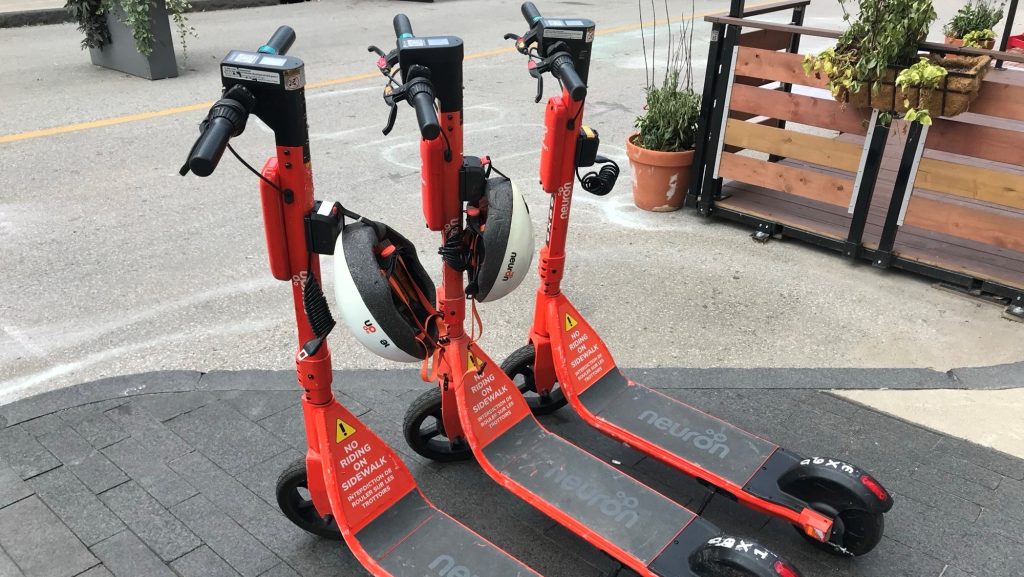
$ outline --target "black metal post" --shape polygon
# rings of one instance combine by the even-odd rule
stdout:
[[[912,193],[909,189],[914,170],[918,147],[924,127],[918,122],[911,122],[908,134],[887,213],[876,256],[873,261],[874,265],[881,268],[889,268],[892,258],[892,252],[899,227],[904,203],[907,195]]]
[[[705,173],[701,188],[698,210],[704,216],[709,216],[713,211],[714,201],[721,191],[721,178],[713,178],[711,168],[715,162],[715,158],[707,158],[709,154],[716,155],[719,144],[724,135],[721,129],[726,108],[728,104],[725,100],[731,74],[732,55],[738,41],[740,30],[739,26],[726,25],[721,36],[721,44],[719,58],[720,67],[713,90],[714,98],[714,104],[708,126],[709,136],[706,143],[705,160]]]
[[[851,223],[846,243],[845,255],[851,258],[859,258],[861,249],[861,245],[875,186],[878,177],[890,127],[882,124],[876,119],[876,124],[871,136],[858,190]]]
[[[1005,52],[1007,48],[1009,37],[1011,36],[1018,4],[1018,0],[1010,0],[1010,5],[1006,16],[1003,34],[1000,43],[999,50]],[[997,60],[995,68],[1002,70],[1003,68],[1003,60]]]
[[[695,142],[695,150],[694,161],[689,185],[685,202],[689,203],[691,199],[695,201],[699,195],[707,172],[708,162],[709,137],[711,133],[710,125],[716,100],[714,89],[716,85],[720,67],[722,38],[725,26],[717,23],[712,26],[701,108]]]
[[[731,0],[729,15],[731,17],[738,18],[742,18],[744,14],[745,6],[745,0]]]

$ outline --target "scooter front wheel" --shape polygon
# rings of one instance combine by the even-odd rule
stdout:
[[[501,369],[517,386],[524,396],[533,414],[539,416],[552,413],[565,406],[567,402],[561,389],[557,382],[553,385],[552,389],[545,394],[537,394],[533,368],[535,360],[535,351],[532,344],[528,344],[513,352],[502,364]]]
[[[691,555],[690,566],[693,573],[701,577],[801,577],[801,573],[792,565],[767,549],[752,541],[722,535],[711,539]]]
[[[447,437],[443,424],[441,404],[441,393],[439,388],[433,387],[415,399],[406,412],[403,424],[403,434],[408,445],[418,454],[428,459],[441,462],[450,462],[467,460],[473,457],[471,449],[464,441],[453,441]]]
[[[305,458],[299,458],[281,473],[276,484],[276,494],[278,505],[286,517],[301,529],[320,537],[332,540],[341,540],[342,536],[338,527],[332,516],[321,517],[314,506],[308,488]]]

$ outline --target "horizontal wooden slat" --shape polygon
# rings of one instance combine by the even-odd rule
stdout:
[[[728,153],[723,153],[719,169],[719,176],[784,192],[843,207],[848,206],[854,181],[825,173]]]
[[[903,225],[916,227],[1017,251],[1024,253],[1024,215],[1017,213],[960,202],[955,199],[946,200],[919,193],[911,197]]]
[[[1024,164],[1024,132],[979,125],[938,118],[927,132],[926,148],[972,157],[1011,164]]]
[[[822,88],[826,87],[827,77],[818,78],[804,74],[802,66],[803,55],[784,52],[777,52],[739,46],[736,63],[736,74],[750,77]]]
[[[745,148],[777,155],[850,172],[857,172],[862,151],[860,146],[830,138],[818,136],[729,119],[725,131],[725,143]]]
[[[867,133],[867,123],[870,119],[870,111],[844,107],[834,100],[740,85],[733,85],[730,109],[781,119],[807,125],[863,135]]]
[[[750,32],[746,32],[740,35],[739,40],[739,46],[755,48],[766,50],[775,51],[789,48],[793,35],[790,33],[766,30],[755,30]]]
[[[921,159],[915,183],[916,187],[966,198],[971,198],[999,205],[1017,208],[1024,208],[1024,175],[1016,174],[963,164],[939,160],[925,157]]]
[[[969,107],[969,112],[1017,120],[1024,120],[1024,87],[990,80],[985,80],[983,84],[977,98]]]

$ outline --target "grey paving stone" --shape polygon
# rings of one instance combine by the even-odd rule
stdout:
[[[104,413],[124,430],[158,456],[166,460],[174,459],[192,450],[187,443],[165,426],[155,417],[131,402],[127,402]]]
[[[57,430],[62,424],[61,420],[56,413],[52,413],[27,421],[23,422],[20,426],[34,436],[39,437]]]
[[[10,468],[24,480],[59,466],[61,462],[45,448],[27,431],[18,425],[0,429],[0,455],[7,463]]]
[[[1024,481],[1024,460],[1013,457],[1004,453],[957,438],[944,436],[936,443],[935,450],[953,454],[960,458],[1011,478]]]
[[[260,577],[300,577],[291,567],[289,567],[286,563],[281,563],[259,576]]]
[[[981,506],[990,506],[994,504],[995,498],[995,492],[991,489],[971,480],[922,464],[913,473],[913,479],[937,488],[945,492]]]
[[[1019,481],[1012,479],[1004,479],[997,490],[993,493],[994,497],[993,508],[996,508],[1004,514],[1009,516],[1020,522],[1024,522],[1024,482]],[[1021,523],[1020,531],[1024,534],[1024,523]]]
[[[255,577],[280,563],[279,559],[268,549],[201,494],[182,503],[171,509],[172,513],[188,526],[212,550],[245,577]]]
[[[62,412],[61,418],[91,444],[95,448],[102,449],[130,436],[124,430],[101,411],[91,411],[86,414],[77,413],[69,414]]]
[[[24,573],[17,566],[6,554],[1,548],[0,550],[0,576],[5,577],[24,577]]]
[[[303,451],[307,445],[301,411],[284,410],[259,420],[258,425],[275,435],[290,446]]]
[[[0,510],[0,546],[22,571],[31,576],[69,576],[76,575],[97,564],[97,560],[53,513],[43,503],[37,496],[31,496]]]
[[[158,371],[154,372],[108,378],[72,387],[66,387],[31,397],[0,407],[0,414],[12,425],[61,410],[97,402],[122,398],[145,392],[162,392],[195,390],[201,374],[195,371]]]
[[[20,500],[32,494],[32,490],[12,468],[8,465],[6,457],[0,456],[0,509],[10,504]]]
[[[123,531],[91,547],[92,552],[102,561],[104,566],[116,577],[177,577],[166,564],[135,535],[130,531]]]
[[[135,483],[128,482],[104,493],[100,496],[103,502],[128,525],[131,530],[165,561],[170,561],[197,547],[201,544],[197,537],[175,517]]]
[[[294,449],[289,449],[239,474],[236,478],[263,500],[273,507],[276,507],[276,483],[280,474],[296,460],[304,458],[304,453]]]
[[[285,450],[287,446],[265,430],[232,408],[219,404],[206,406],[169,420],[166,424],[180,436],[230,473],[237,473],[257,464]]]
[[[88,442],[70,427],[58,420],[59,426],[51,432],[39,438],[39,442],[43,445],[79,478],[93,492],[100,493],[128,480],[126,475]]]
[[[158,420],[163,422],[206,405],[216,400],[216,396],[212,393],[205,391],[187,391],[181,392],[156,393],[139,395],[132,398],[132,402],[138,407],[152,415]]]
[[[205,546],[201,546],[171,563],[171,567],[182,577],[238,577],[238,573],[229,565],[209,548]]]
[[[981,506],[951,493],[948,487],[937,487],[931,484],[921,482],[914,478],[897,475],[890,475],[886,480],[886,484],[893,491],[958,519],[962,522],[973,523],[981,513]]]
[[[240,390],[261,391],[279,391],[298,390],[294,371],[272,371],[250,370],[228,371],[218,370],[204,373],[196,386],[196,390],[217,391]]]
[[[236,479],[227,473],[199,452],[192,452],[168,463],[170,467],[184,478],[219,509],[244,526],[248,523],[257,524],[261,516],[274,511],[271,507],[249,490]]]
[[[246,391],[240,390],[226,391],[219,393],[219,397],[231,405],[248,419],[256,421],[283,410],[294,407],[301,414],[299,407],[301,392],[296,385],[295,391]]]
[[[171,507],[195,495],[197,491],[166,465],[162,459],[148,450],[134,438],[128,438],[104,449],[103,453],[160,503],[166,507]]]
[[[118,517],[105,506],[94,494],[64,466],[33,478],[29,482],[42,499],[78,537],[86,546],[90,546],[118,533],[124,529],[124,525]]]
[[[1022,565],[1023,567],[1020,544],[1001,535],[994,535],[983,533],[967,532],[962,539],[953,540],[946,546],[955,556],[954,566],[964,570],[987,577],[1020,577]]]
[[[1018,519],[1010,518],[1000,509],[989,509],[983,508],[978,518],[974,524],[975,528],[978,532],[992,534],[992,535],[999,534],[1022,545],[1020,550],[1024,551],[1024,521]],[[1022,553],[1022,561],[1024,561],[1024,553]]]
[[[75,577],[114,577],[112,573],[104,566],[101,564],[94,567]]]
[[[1005,476],[945,452],[934,451],[920,457],[921,462],[962,479],[980,485],[989,490],[996,490]]]

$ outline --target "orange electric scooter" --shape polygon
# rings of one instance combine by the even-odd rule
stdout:
[[[809,541],[835,554],[862,555],[876,546],[882,537],[885,513],[894,505],[890,494],[871,475],[841,460],[829,458],[805,458],[625,377],[596,332],[561,290],[574,175],[577,168],[594,164],[598,142],[596,132],[582,125],[583,101],[564,94],[548,100],[539,175],[543,189],[551,195],[547,241],[541,249],[534,316],[528,344],[510,355],[501,369],[531,394],[531,406],[536,414],[551,412],[568,402],[584,421],[598,430],[694,477],[714,492],[724,494],[752,508],[787,520]],[[520,52],[531,56],[529,73],[539,79],[537,62],[546,62],[566,53],[584,81],[590,65],[590,29],[583,38],[578,18],[542,18],[531,2],[521,7],[531,30],[516,42]],[[617,172],[602,171],[583,178],[584,189],[607,194]]]
[[[405,15],[397,15],[394,24],[398,39],[396,51],[386,55],[379,49],[378,66],[390,81],[384,97],[392,107],[392,126],[395,94],[412,100],[420,126],[423,211],[428,228],[441,234],[442,285],[437,289],[436,308],[428,317],[437,321],[436,332],[423,331],[418,341],[426,345],[425,379],[438,385],[415,402],[406,417],[406,438],[417,452],[438,460],[448,460],[470,450],[486,473],[502,486],[642,576],[794,577],[800,574],[788,563],[753,541],[726,536],[712,524],[654,490],[540,426],[516,385],[491,361],[466,330],[466,268],[460,265],[486,257],[465,227],[467,218],[477,219],[486,206],[472,204],[482,197],[491,181],[471,176],[490,160],[463,156],[462,82],[463,44],[454,36],[415,37]],[[553,72],[565,85],[564,100],[580,103],[587,88],[564,55],[554,55],[540,67]],[[594,24],[580,21],[580,26],[592,34]],[[422,104],[436,102],[437,113]],[[400,68],[401,85],[392,69]]]
[[[224,92],[201,126],[201,132],[181,172],[206,177],[214,171],[231,138],[241,134],[250,115],[256,115],[274,131],[278,151],[258,174],[271,273],[292,286],[299,346],[294,356],[308,443],[307,454],[282,473],[277,484],[277,500],[284,514],[302,529],[322,537],[344,540],[359,562],[374,577],[472,576],[541,577],[528,567],[432,505],[419,490],[411,474],[393,450],[338,402],[331,389],[332,375],[330,353],[324,340],[335,324],[320,288],[319,254],[331,254],[345,216],[359,218],[336,202],[314,201],[304,89],[304,62],[286,54],[296,35],[289,27],[281,27],[267,44],[255,51],[232,50],[220,64]]]

